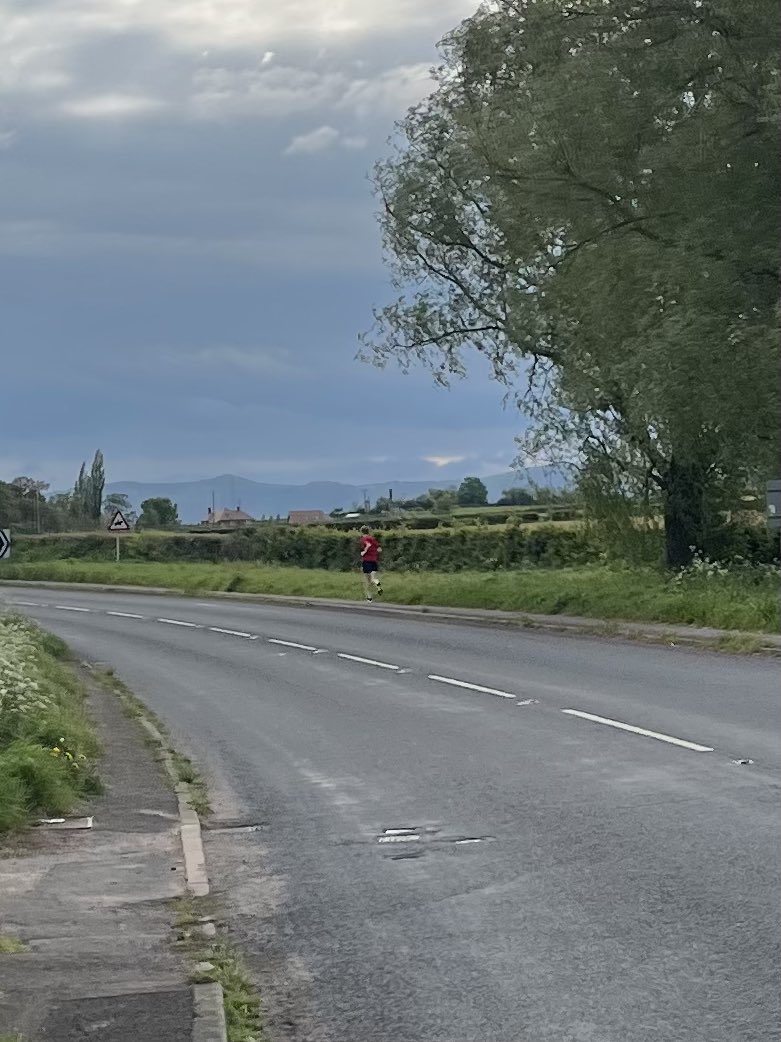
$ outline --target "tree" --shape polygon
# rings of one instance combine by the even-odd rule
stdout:
[[[460,506],[485,506],[488,500],[487,489],[484,483],[477,477],[465,477],[459,487],[457,493],[457,501]]]
[[[177,505],[168,498],[162,497],[154,497],[144,500],[141,504],[141,513],[136,524],[137,528],[159,528],[173,526],[180,524]]]
[[[375,170],[384,237],[403,294],[380,312],[364,345],[374,363],[425,364],[443,385],[466,372],[465,352],[474,348],[490,361],[495,378],[511,387],[532,423],[520,453],[574,462],[590,496],[656,496],[665,519],[666,559],[671,567],[688,563],[694,548],[706,550],[723,506],[776,470],[779,439],[777,261],[778,205],[776,3],[766,0],[737,5],[729,0],[607,0],[496,0],[445,38],[436,92],[404,120],[400,148]]]
[[[436,513],[446,513],[452,510],[457,504],[457,493],[451,489],[439,489],[431,488],[428,493],[428,499],[431,505],[429,509],[433,509]]]
[[[105,484],[105,473],[104,458],[102,452],[98,449],[95,454],[91,468],[87,486],[86,503],[87,513],[90,518],[96,522],[100,520],[102,511],[103,495]]]
[[[103,504],[103,512],[105,516],[109,517],[113,515],[117,510],[121,512],[130,525],[135,524],[137,516],[127,495],[122,493],[109,493],[105,498]]]
[[[515,487],[503,491],[502,496],[496,503],[500,506],[522,506],[531,505],[535,503],[534,497],[527,489]]]

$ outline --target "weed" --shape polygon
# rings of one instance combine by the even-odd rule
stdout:
[[[0,934],[0,954],[16,954],[26,950],[26,946],[19,938],[12,936]]]
[[[69,655],[65,644],[27,620],[8,615],[0,616],[0,832],[23,827],[33,815],[65,813],[73,810],[84,796],[93,794],[101,789],[95,766],[102,750],[85,710],[83,687],[68,662]]]

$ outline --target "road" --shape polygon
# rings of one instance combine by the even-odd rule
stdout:
[[[778,864],[779,670],[774,661],[605,641],[372,616],[371,605],[351,613],[189,598],[1,587],[0,601],[41,621],[88,659],[109,663],[197,758],[212,783],[219,814],[261,826],[257,832],[208,832],[207,854],[235,914],[234,930],[267,980],[272,1038],[359,1042],[769,1042],[778,1038]]]

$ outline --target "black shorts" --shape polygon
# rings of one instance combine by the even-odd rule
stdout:
[[[378,562],[374,561],[367,561],[365,559],[362,563],[362,569],[364,574],[370,574],[378,571]]]

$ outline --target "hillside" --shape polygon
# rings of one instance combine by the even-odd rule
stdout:
[[[217,508],[239,506],[255,517],[285,515],[291,510],[320,509],[328,512],[338,507],[348,509],[363,502],[364,491],[373,502],[392,488],[395,499],[412,498],[422,494],[432,487],[453,488],[458,482],[429,480],[423,481],[387,481],[359,486],[325,481],[299,485],[264,483],[234,475],[227,474],[211,478],[187,482],[113,482],[106,486],[106,493],[124,493],[136,510],[144,499],[154,497],[168,497],[178,504],[180,518],[187,523],[198,522],[204,518],[213,498]],[[511,471],[483,478],[491,500],[498,498],[504,489],[529,482]],[[529,472],[529,477],[538,483],[560,487],[564,482],[560,475],[539,468]]]

